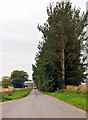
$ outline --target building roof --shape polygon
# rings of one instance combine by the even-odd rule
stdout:
[[[25,81],[24,83],[28,84],[33,83],[35,82],[31,81]]]

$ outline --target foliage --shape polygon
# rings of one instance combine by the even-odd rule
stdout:
[[[86,43],[87,38],[85,37],[85,33],[84,29],[86,25],[88,13],[82,14],[80,14],[80,10],[72,7],[72,2],[71,4],[68,0],[67,2],[61,1],[63,2],[57,2],[56,5],[52,4],[47,8],[48,19],[46,23],[44,23],[44,26],[38,25],[38,28],[41,33],[42,31],[43,37],[42,35],[43,41],[44,42],[39,42],[39,43],[38,47],[39,51],[36,55],[35,62],[36,60],[36,64],[34,65],[32,65],[33,71],[33,79],[37,86],[39,90],[46,91],[55,91],[58,87],[58,89],[65,88],[65,85],[78,85],[84,80],[82,79],[86,76],[84,73],[86,68],[85,59],[86,61],[86,56],[83,56],[82,53],[86,52],[87,41]]]
[[[23,87],[23,83],[22,79],[18,78],[12,80],[14,81],[11,83],[13,83],[13,87],[16,88],[22,88]]]
[[[11,80],[9,76],[3,76],[2,79],[2,87],[7,88],[8,88],[8,84],[9,86],[12,82],[12,78]]]
[[[14,81],[12,83],[15,88],[22,88],[23,87],[23,83],[28,80],[28,74],[26,73],[27,72],[21,71],[16,70],[12,72],[11,75],[11,79]]]
[[[25,90],[21,90],[12,92],[11,91],[9,95],[9,93],[4,93],[6,92],[0,93],[1,95],[2,93],[2,99],[0,101],[2,101],[2,102],[10,100],[17,99],[27,96],[32,90],[33,89],[29,89]]]
[[[73,92],[68,90],[60,90],[58,91],[57,91],[53,93],[48,92],[44,92],[44,93],[52,96],[62,100],[73,105],[78,107],[79,108],[86,110],[88,110],[88,107],[86,105],[86,94],[80,93],[78,95],[78,91]],[[87,94],[88,94],[88,93],[87,92]]]
[[[2,83],[0,80],[0,85],[1,87]]]

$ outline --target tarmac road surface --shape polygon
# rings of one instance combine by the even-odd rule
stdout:
[[[2,118],[86,118],[86,112],[80,109],[76,108],[76,107],[65,102],[51,96],[46,95],[39,92],[40,91],[33,89],[35,90],[32,90],[30,94],[26,97],[16,100],[9,101],[7,102],[3,102],[2,105]]]

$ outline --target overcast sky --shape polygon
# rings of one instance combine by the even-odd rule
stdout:
[[[38,23],[41,25],[43,25],[44,21],[45,23],[47,19],[46,7],[52,2],[56,2],[59,0],[0,0],[0,67],[0,80],[2,76],[10,76],[11,72],[12,72],[15,70],[23,70],[29,74],[29,78],[32,79],[31,77],[32,73],[32,64],[36,63],[35,62],[34,60],[36,52],[38,51],[37,48],[38,43],[42,40],[41,38],[42,34],[38,31],[37,27]],[[88,0],[71,0],[72,4],[73,2],[73,6],[75,5],[80,8],[81,8],[81,11],[86,11],[86,1]]]

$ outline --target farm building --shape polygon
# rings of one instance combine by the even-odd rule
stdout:
[[[24,87],[35,88],[36,88],[36,86],[34,82],[32,81],[25,81],[24,83]]]
[[[82,81],[84,82],[81,82],[81,85],[88,85],[88,78],[86,78]]]

